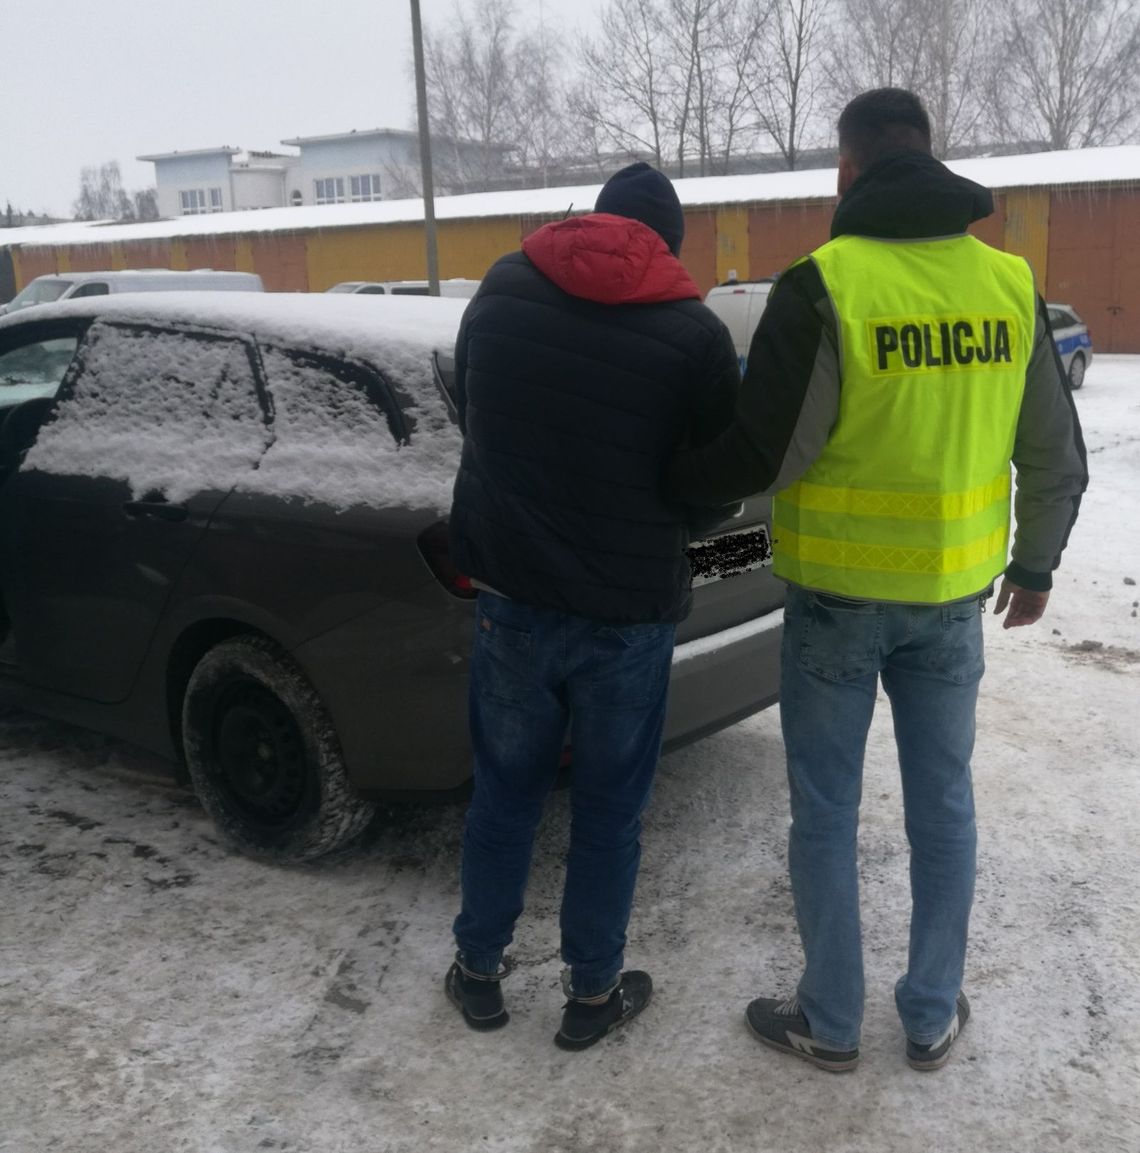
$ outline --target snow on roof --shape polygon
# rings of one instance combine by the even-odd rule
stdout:
[[[193,157],[220,155],[234,155],[241,152],[242,148],[226,146],[180,151],[176,150],[171,152],[154,154],[138,155],[136,159],[142,161],[160,161]]]
[[[123,294],[33,306],[0,318],[0,331],[23,323],[72,316],[171,321],[250,333],[295,345],[326,349],[383,363],[404,352],[418,356],[435,348],[452,348],[463,311],[468,303],[466,299],[317,293],[279,293],[188,291]]]
[[[354,129],[347,132],[293,138],[280,141],[283,144],[297,146],[309,144],[356,139],[370,137],[398,137],[405,138],[417,136],[419,134],[411,130],[379,127],[371,129],[359,130]]]
[[[188,216],[154,222],[116,225],[69,224],[0,230],[0,245],[29,244],[49,246],[209,235],[228,235],[418,222],[424,218],[421,198],[354,204],[273,208],[260,210]],[[948,168],[991,189],[1051,186],[1084,186],[1107,183],[1140,183],[1140,146],[1135,145],[949,161]],[[786,172],[683,179],[674,182],[682,204],[692,208],[715,205],[830,199],[835,195],[836,169],[828,168]],[[438,198],[435,204],[436,218],[443,221],[501,217],[553,217],[590,210],[602,185],[595,183],[570,187],[490,192]]]

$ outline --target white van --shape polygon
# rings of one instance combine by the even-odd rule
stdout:
[[[728,326],[737,353],[742,374],[745,369],[752,336],[758,324],[774,282],[771,277],[755,281],[738,281],[732,279],[711,289],[704,302]]]
[[[427,280],[377,281],[352,281],[337,283],[325,291],[332,293],[410,295],[429,296],[429,284]],[[440,297],[471,298],[479,287],[480,281],[475,279],[454,278],[440,281]]]
[[[182,271],[162,269],[81,272],[49,274],[35,278],[6,305],[0,306],[0,314],[14,312],[33,305],[77,298],[124,293],[200,290],[221,291],[264,291],[260,276],[252,273],[201,269]]]

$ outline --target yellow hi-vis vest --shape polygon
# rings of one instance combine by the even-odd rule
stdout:
[[[800,480],[778,493],[773,502],[774,574],[796,584],[857,599],[928,604],[945,603],[983,590],[1006,566],[1010,513],[1010,461],[1036,322],[1036,294],[1032,272],[1023,259],[995,250],[968,236],[901,242],[844,235],[812,253],[839,320],[840,395],[838,417],[823,452]]]

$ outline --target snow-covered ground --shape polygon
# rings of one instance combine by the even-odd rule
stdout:
[[[1140,1150],[1140,617],[1140,358],[1098,357],[1079,396],[1093,479],[1044,623],[1008,633],[990,618],[976,766],[981,865],[966,984],[976,1013],[945,1070],[925,1077],[908,1070],[890,989],[905,959],[907,858],[886,702],[881,700],[869,747],[862,838],[868,1001],[859,1071],[839,1078],[762,1048],[744,1030],[743,1007],[753,995],[791,992],[800,959],[783,859],[787,801],[777,715],[771,711],[664,759],[648,820],[628,961],[653,972],[658,992],[641,1019],[585,1054],[564,1054],[551,1044],[559,1013],[556,911],[566,833],[566,795],[554,796],[542,831],[507,995],[513,1015],[509,1028],[487,1036],[467,1031],[441,992],[456,902],[461,806],[390,811],[352,857],[289,872],[249,862],[222,847],[192,797],[163,780],[160,765],[117,743],[17,713],[0,714],[0,1146],[4,1153],[258,1153],[418,1153],[422,1151],[826,1151],[1019,1153]]]

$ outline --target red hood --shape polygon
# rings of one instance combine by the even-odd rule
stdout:
[[[656,303],[701,298],[700,292],[679,260],[670,251],[664,240],[651,227],[633,219],[602,213],[596,213],[544,226],[523,241],[522,251],[546,277],[572,296],[606,304]]]

